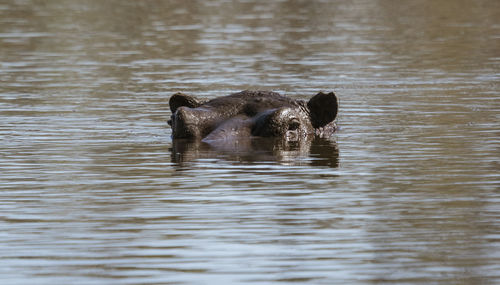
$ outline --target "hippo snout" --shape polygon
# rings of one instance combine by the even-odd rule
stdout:
[[[177,111],[173,117],[172,122],[172,127],[174,135],[179,138],[184,138],[197,137],[201,136],[201,128],[197,125],[199,125],[199,120],[191,109],[187,107],[180,107]]]

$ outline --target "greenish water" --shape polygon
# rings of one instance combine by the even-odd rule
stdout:
[[[465,284],[498,284],[500,280],[500,126],[500,2],[494,1],[60,1],[0,1],[0,280],[2,284]],[[307,99],[321,90],[334,91],[340,97],[339,132],[333,138],[295,147],[259,144],[244,148],[211,149],[203,145],[171,142],[168,97],[179,90],[208,99],[247,89],[274,90],[294,98]]]

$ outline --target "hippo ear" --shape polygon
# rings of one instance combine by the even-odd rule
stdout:
[[[322,127],[335,120],[338,112],[338,101],[337,97],[333,92],[327,93],[319,92],[318,94],[311,98],[307,104],[309,109],[310,113],[311,122],[314,128]]]
[[[172,113],[174,113],[179,107],[186,106],[190,108],[195,108],[201,105],[202,104],[199,100],[192,96],[184,94],[179,92],[180,93],[176,93],[170,97],[169,102],[170,108]]]

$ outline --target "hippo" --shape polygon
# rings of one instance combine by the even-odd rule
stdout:
[[[172,115],[168,123],[172,128],[172,139],[195,139],[207,143],[238,140],[259,137],[267,137],[281,139],[285,141],[301,141],[317,137],[325,138],[330,136],[338,129],[335,121],[338,111],[338,98],[333,92],[325,93],[319,92],[307,101],[292,99],[270,91],[251,91],[247,90],[206,101],[199,100],[193,96],[181,93],[177,93],[171,96],[169,103]]]

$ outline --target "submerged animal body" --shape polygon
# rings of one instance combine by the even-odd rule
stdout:
[[[299,141],[316,136],[323,137],[331,136],[337,129],[335,121],[338,110],[338,99],[333,92],[327,93],[319,92],[308,101],[292,99],[271,91],[252,91],[248,90],[203,102],[192,96],[181,93],[176,93],[170,98],[169,103],[172,115],[168,123],[172,128],[172,137],[176,139],[180,138],[199,139],[205,142],[211,142],[256,137],[268,137],[281,138],[287,141]]]

